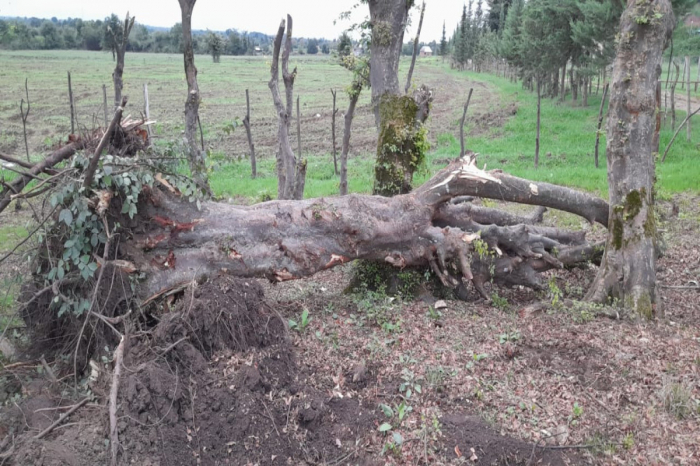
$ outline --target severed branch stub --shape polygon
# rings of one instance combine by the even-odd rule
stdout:
[[[91,185],[98,166],[99,159],[103,150],[106,148],[110,141],[113,133],[115,129],[120,123],[124,109],[127,103],[127,98],[125,95],[121,101],[121,105],[116,110],[113,118],[109,126],[106,130],[96,149],[94,154],[90,160],[88,167],[85,173],[83,184],[83,188],[89,188]]]

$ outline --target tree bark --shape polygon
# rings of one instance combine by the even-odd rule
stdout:
[[[424,162],[426,145],[423,124],[427,118],[432,100],[432,92],[423,85],[415,91],[413,97],[400,95],[398,76],[399,59],[409,10],[414,4],[414,0],[368,0],[372,33],[370,68],[370,83],[372,91],[372,102],[379,131],[375,169],[374,193],[385,196],[407,193],[412,189],[413,172]]]
[[[472,210],[468,204],[452,205],[449,200],[458,196],[475,195],[564,209],[588,218],[607,214],[607,203],[590,195],[567,188],[515,178],[498,171],[486,172],[475,167],[474,154],[470,153],[441,171],[427,183],[409,194],[389,198],[359,195],[292,201],[275,201],[244,207],[206,202],[200,211],[192,204],[154,188],[143,196],[138,212],[145,217],[134,220],[145,227],[124,245],[127,256],[146,277],[138,293],[146,300],[183,284],[217,273],[226,273],[244,277],[266,277],[274,282],[298,279],[356,259],[375,260],[401,268],[409,266],[430,266],[447,286],[456,286],[462,279],[473,281],[480,294],[486,295],[482,284],[490,280],[509,285],[518,284],[541,288],[537,272],[592,260],[597,256],[596,248],[585,242],[584,233],[527,225],[508,225],[508,213],[504,219],[487,211]],[[480,236],[489,246],[490,253],[481,257],[471,253],[472,243]],[[530,219],[535,222],[542,216],[541,208]],[[168,255],[168,266],[158,259]]]
[[[188,86],[188,93],[185,105],[185,137],[187,142],[189,163],[193,178],[202,190],[210,192],[206,170],[205,155],[197,145],[197,133],[198,111],[201,99],[197,79],[197,69],[194,62],[194,53],[191,27],[193,10],[196,0],[179,0],[181,10],[184,57],[184,65],[186,78]]]
[[[372,91],[372,103],[374,110],[377,127],[380,127],[380,103],[384,94],[399,95],[400,91],[398,73],[400,54],[409,11],[413,4],[414,0],[368,0],[370,15],[370,22],[372,33],[370,67],[370,83]]]
[[[643,0],[630,0],[621,18],[619,36],[629,38],[626,43],[618,47],[614,62],[607,129],[607,151],[610,205],[609,218],[610,226],[603,260],[596,277],[587,295],[588,299],[601,303],[614,298],[643,318],[652,318],[657,311],[655,242],[657,235],[654,213],[654,191],[655,169],[652,144],[656,108],[655,101],[656,85],[661,73],[662,52],[671,36],[675,19],[670,0],[658,0],[654,2]],[[634,19],[640,15],[657,18],[648,24],[638,24]]]

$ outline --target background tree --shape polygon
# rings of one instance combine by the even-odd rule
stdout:
[[[206,40],[208,53],[211,55],[214,63],[219,63],[222,52],[223,53],[225,46],[225,42],[223,38],[219,34],[209,31]]]
[[[307,43],[307,46],[306,50],[307,54],[313,55],[318,54],[319,50],[318,44],[318,40],[316,39],[309,39]]]
[[[617,53],[614,61],[607,127],[607,142],[608,178],[610,202],[608,238],[602,263],[587,296],[591,300],[604,303],[613,298],[645,319],[653,318],[658,303],[656,289],[656,250],[657,232],[654,209],[655,160],[653,155],[652,140],[655,123],[656,102],[655,92],[660,75],[663,50],[671,36],[675,20],[670,0],[649,1],[643,0],[630,0],[621,18]]]
[[[442,35],[441,39],[440,44],[439,54],[443,57],[445,57],[447,53],[447,45],[448,45],[446,37],[446,33],[445,22],[443,22],[443,26]]]
[[[210,194],[205,159],[205,155],[198,145],[197,136],[198,111],[200,103],[200,95],[197,80],[197,69],[194,62],[194,51],[191,26],[192,16],[196,0],[179,0],[181,10],[182,22],[180,26],[182,33],[182,46],[184,50],[184,65],[186,78],[188,86],[188,92],[185,104],[185,137],[188,150],[189,163],[192,175],[200,188]]]
[[[353,44],[351,38],[347,32],[343,32],[339,38],[338,45],[337,49],[339,56],[344,57],[353,54]]]

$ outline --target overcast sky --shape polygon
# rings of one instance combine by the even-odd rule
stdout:
[[[280,19],[288,13],[294,18],[294,36],[336,38],[351,21],[339,21],[333,24],[341,12],[350,9],[358,0],[249,0],[245,1],[223,0],[198,0],[193,13],[193,28],[198,29],[225,30],[231,28],[246,31],[256,31],[274,35]],[[136,16],[137,22],[153,26],[169,27],[181,21],[178,0],[0,0],[0,16],[19,16],[47,18],[56,17],[62,19],[70,17],[88,19],[102,19],[114,12],[122,18],[127,11]],[[443,20],[446,24],[448,37],[457,25],[464,0],[428,0],[421,38],[427,42],[441,40]],[[414,35],[417,25],[418,9],[414,8],[412,14],[416,17],[404,41]],[[360,20],[368,11],[367,5],[360,5],[354,18]]]

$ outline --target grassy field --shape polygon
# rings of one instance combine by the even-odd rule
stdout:
[[[434,89],[435,101],[428,125],[432,147],[425,167],[416,180],[419,184],[459,153],[458,126],[462,106],[469,88],[475,88],[468,120],[468,147],[480,154],[479,162],[523,177],[578,187],[606,195],[605,136],[601,138],[601,168],[594,169],[593,154],[600,96],[593,94],[585,108],[569,101],[562,104],[547,99],[543,101],[540,169],[533,169],[536,100],[534,95],[507,80],[489,75],[454,71],[438,58],[418,60],[413,83],[425,83]],[[221,64],[214,64],[207,56],[198,56],[199,80],[203,101],[201,109],[205,140],[215,166],[211,181],[215,193],[242,202],[261,200],[277,192],[274,165],[277,123],[267,83],[269,76],[269,57],[222,57]],[[69,132],[70,124],[65,72],[71,70],[80,127],[91,128],[102,121],[102,83],[109,84],[113,63],[109,54],[71,51],[47,52],[5,52],[0,57],[0,77],[5,85],[0,90],[0,150],[21,157],[23,150],[18,104],[23,95],[24,78],[28,76],[32,103],[32,112],[29,117],[30,145],[34,157],[39,157]],[[302,97],[302,154],[310,159],[306,197],[332,195],[337,192],[338,179],[333,172],[331,152],[331,88],[338,90],[338,126],[342,128],[342,115],[348,99],[343,91],[351,75],[328,57],[294,56],[291,64],[299,69],[295,91]],[[182,106],[186,88],[180,55],[133,54],[126,56],[125,93],[130,96],[129,113],[137,117],[143,105],[142,86],[148,82],[152,117],[157,120],[158,145],[177,138],[183,130]],[[350,192],[371,192],[376,135],[367,91],[363,94],[353,129],[349,176]],[[700,128],[689,143],[682,134],[676,141],[666,163],[658,165],[659,193],[664,196],[687,190],[698,191]],[[245,133],[240,127],[230,136],[223,129],[225,124],[243,116],[245,111],[245,89],[250,89],[254,138],[259,158],[260,179],[250,180]],[[662,151],[672,136],[669,117],[661,135]],[[405,73],[408,64],[405,59],[400,70]],[[686,115],[678,110],[678,123]]]

